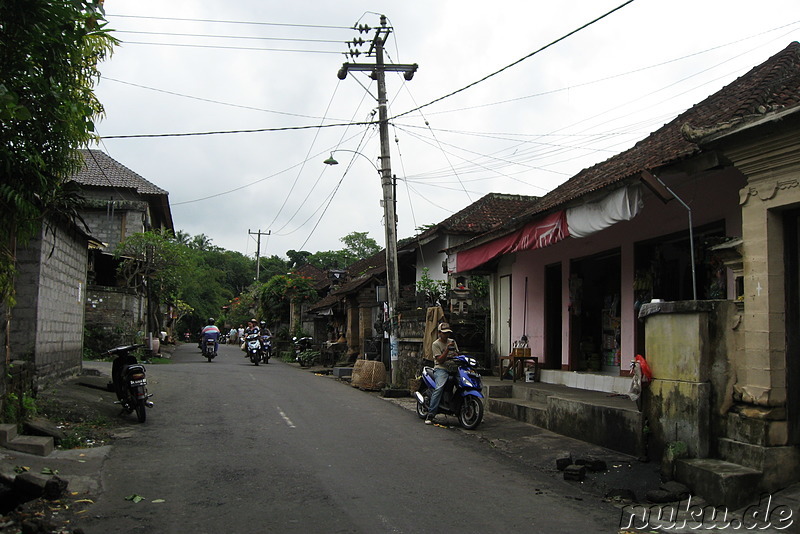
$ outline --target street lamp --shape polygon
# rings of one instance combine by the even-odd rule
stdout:
[[[336,149],[331,152],[330,157],[326,159],[323,163],[331,166],[340,164],[333,156],[333,152],[349,152],[363,157],[369,161],[379,174],[382,172],[369,157],[360,152],[352,150],[342,149]]]
[[[370,161],[380,176],[383,192],[383,201],[385,228],[385,238],[387,289],[387,300],[390,324],[389,339],[392,385],[397,383],[399,360],[399,343],[397,335],[397,329],[396,310],[399,296],[398,285],[397,244],[395,199],[393,181],[390,176],[391,172],[388,166],[389,161],[388,150],[383,150],[383,146],[381,158],[384,168],[380,169],[365,155],[357,151],[342,149],[338,149],[331,152],[331,156],[323,162],[329,165],[334,165],[338,164],[332,153],[337,151],[350,152],[361,156]]]

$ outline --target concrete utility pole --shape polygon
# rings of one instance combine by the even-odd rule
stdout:
[[[390,344],[391,378],[393,384],[397,384],[397,377],[399,354],[396,309],[399,297],[399,283],[397,254],[396,216],[393,179],[391,171],[385,72],[403,72],[405,79],[410,81],[418,68],[418,64],[385,64],[383,54],[384,45],[393,28],[388,27],[386,17],[380,15],[380,28],[374,28],[375,33],[366,56],[375,56],[375,64],[344,63],[338,74],[339,79],[345,79],[349,71],[366,71],[371,73],[371,77],[377,81],[379,114],[379,127],[381,154],[381,181],[382,185],[386,246],[387,295],[390,325]],[[372,30],[366,25],[360,25],[356,28],[360,33]],[[362,39],[355,39],[351,42],[356,47],[364,43]],[[350,55],[356,57],[361,53],[357,50],[351,50]]]
[[[261,233],[260,229],[256,232],[251,232],[248,228],[248,235],[257,235],[257,241],[256,264],[256,274],[255,281],[258,282],[260,273],[260,244],[261,236],[264,235],[268,236],[271,235],[271,230],[265,233]]]

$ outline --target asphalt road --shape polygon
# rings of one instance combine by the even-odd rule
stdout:
[[[338,381],[278,362],[253,367],[236,346],[222,345],[218,358],[209,364],[193,345],[183,345],[174,352],[172,365],[148,365],[148,382],[156,406],[149,410],[146,424],[136,426],[128,439],[117,440],[102,469],[102,491],[90,511],[76,526],[88,533],[175,533],[354,532],[365,533],[492,532],[618,532],[619,510],[603,502],[576,500],[574,486],[530,470],[458,430],[425,425],[413,414],[377,396],[363,393]],[[145,498],[139,502],[125,500],[134,494]]]

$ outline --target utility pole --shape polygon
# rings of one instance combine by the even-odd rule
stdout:
[[[256,232],[251,232],[248,228],[248,235],[257,235],[257,240],[256,263],[256,274],[255,281],[258,282],[260,273],[260,244],[261,236],[263,235],[267,236],[271,235],[271,230],[265,233],[261,233],[260,229]]]
[[[387,288],[390,330],[390,356],[392,385],[397,383],[399,352],[396,309],[399,298],[399,280],[397,259],[396,210],[394,187],[391,170],[385,72],[403,72],[405,79],[410,81],[418,68],[418,64],[384,64],[384,45],[393,28],[388,27],[386,16],[380,15],[380,27],[374,28],[375,32],[367,56],[375,56],[375,64],[344,63],[338,74],[339,79],[345,79],[349,71],[368,71],[377,82],[378,91],[379,125],[381,156],[381,179],[385,227]],[[366,25],[360,25],[356,28],[360,33],[372,30]],[[355,39],[351,42],[356,47],[364,43],[362,39]],[[361,53],[357,50],[351,50],[350,55],[356,57]]]

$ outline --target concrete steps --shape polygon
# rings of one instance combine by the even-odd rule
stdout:
[[[547,429],[554,432],[635,456],[642,456],[644,451],[643,434],[643,416],[636,408],[635,403],[626,398],[604,392],[579,389],[561,385],[538,383],[512,383],[484,379],[484,391],[487,409],[492,412]]]
[[[682,459],[675,462],[675,478],[690,487],[695,494],[700,494],[708,502],[716,506],[725,506],[730,510],[737,509],[751,501],[754,494],[754,489],[760,486],[763,473],[761,471],[723,460],[717,459],[703,458],[705,459]]]
[[[54,441],[52,437],[36,436],[18,435],[17,426],[13,424],[0,424],[0,446],[13,450],[39,456],[47,456],[54,451]]]

